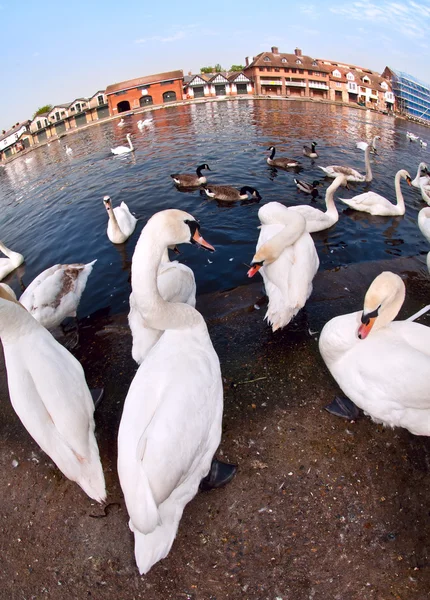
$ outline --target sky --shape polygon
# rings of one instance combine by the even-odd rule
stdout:
[[[94,0],[65,3],[48,0],[41,4],[31,0],[12,1],[0,0],[0,20],[2,35],[2,55],[0,59],[0,131],[32,117],[37,108],[44,105],[70,102],[79,97],[87,97],[115,82],[171,70],[198,73],[201,67],[220,63],[226,70],[233,64],[244,64],[246,56],[252,57],[275,46],[282,52],[291,53],[298,46],[305,55],[358,65],[381,72],[386,66],[405,71],[430,84],[430,44],[427,33],[430,29],[430,0],[362,1],[323,0],[307,1],[272,0],[268,4],[239,0],[218,0],[214,2],[167,0],[162,2]]]

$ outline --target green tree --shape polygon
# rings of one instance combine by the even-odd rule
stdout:
[[[200,70],[201,73],[212,73],[214,72],[214,68],[210,66],[206,67],[202,67]]]
[[[239,72],[243,70],[244,68],[244,66],[242,65],[232,65],[230,69],[230,71],[235,72]]]
[[[37,109],[33,116],[33,119],[37,116],[46,112],[48,112],[53,109],[53,105],[49,104],[46,105],[41,107]]]
[[[216,65],[215,63],[214,71],[218,73],[222,71],[222,67],[218,62]]]

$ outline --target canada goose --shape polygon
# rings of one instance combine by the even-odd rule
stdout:
[[[259,193],[255,188],[248,186],[244,186],[239,190],[231,186],[213,185],[210,184],[204,188],[206,195],[211,198],[222,201],[236,201],[248,199],[248,192],[254,200],[261,200],[261,197]]]
[[[267,162],[270,166],[282,168],[286,169],[300,166],[300,164],[297,160],[285,157],[274,159],[275,153],[275,147],[271,145],[268,149],[271,153],[269,157],[267,158]]]
[[[317,144],[316,142],[312,142],[310,147],[306,145],[303,146],[303,155],[310,158],[318,158],[318,154],[315,149],[315,148]]]
[[[301,180],[294,178],[294,181],[299,191],[301,191],[312,196],[312,198],[315,198],[319,196],[319,193],[317,187],[322,185],[322,183],[316,180],[314,180],[311,184],[303,180]]]
[[[192,174],[173,174],[169,176],[174,180],[176,185],[183,187],[198,187],[206,183],[207,181],[206,177],[201,174],[203,169],[207,170],[211,170],[208,165],[205,163],[198,166],[196,170],[196,175]]]

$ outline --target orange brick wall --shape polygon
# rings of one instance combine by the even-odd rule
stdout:
[[[169,102],[165,103],[163,100],[163,94],[168,91],[174,91],[176,94],[176,99],[180,102],[183,98],[183,81],[179,79],[168,84],[162,83],[147,84],[150,86],[147,89],[148,95],[152,96],[153,101],[153,105],[158,105],[169,104]],[[117,108],[118,103],[124,101],[128,101],[130,105],[130,110],[134,110],[140,108],[140,99],[142,96],[142,89],[134,88],[118,95],[114,93],[107,96],[110,115],[113,116],[119,114]]]

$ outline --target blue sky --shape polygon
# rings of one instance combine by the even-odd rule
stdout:
[[[430,83],[430,53],[427,33],[430,29],[430,0],[366,1],[322,0],[302,3],[276,0],[254,7],[252,2],[219,0],[215,3],[207,2],[168,0],[162,2],[94,0],[69,3],[47,0],[42,4],[27,0],[21,1],[0,0],[0,22],[2,26],[2,57],[0,61],[0,129],[7,129],[16,122],[30,118],[38,107],[45,104],[65,103],[81,96],[89,96],[111,83],[154,73],[178,69],[196,72],[203,66],[219,63],[226,69],[235,64],[244,64],[245,56],[253,56],[276,45],[281,52],[292,52],[297,45],[307,55],[352,63],[380,71],[387,65],[407,72]]]

